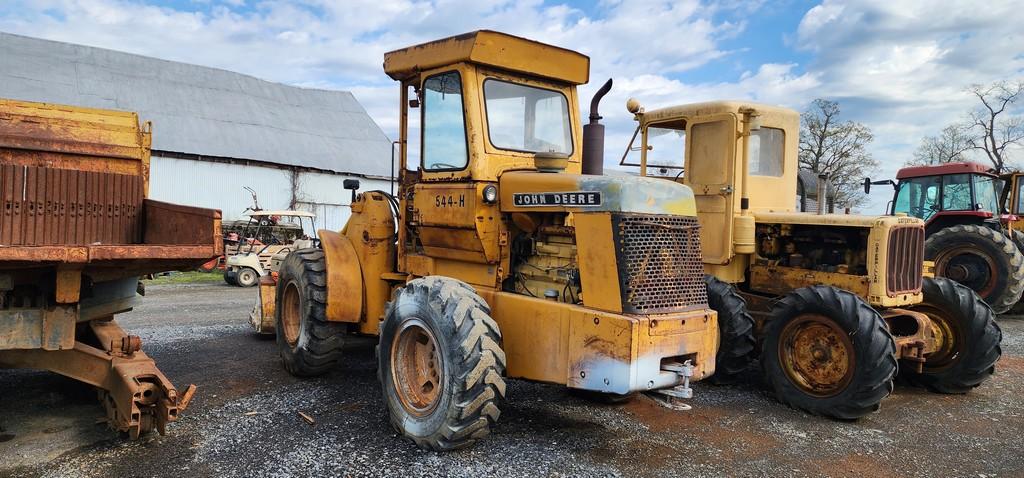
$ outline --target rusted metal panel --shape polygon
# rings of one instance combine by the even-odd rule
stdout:
[[[216,220],[220,220],[222,214],[217,210],[171,204],[147,199],[143,202],[145,221],[145,228],[143,236],[144,242],[148,244],[213,244],[220,239],[220,233],[204,225]],[[202,223],[204,227],[196,227]]]
[[[3,245],[104,244],[133,244],[141,241],[138,212],[141,208],[143,199],[141,177],[112,173],[88,172],[29,166],[8,165],[3,167],[3,219],[0,237]],[[206,237],[197,243],[212,242],[212,238]],[[181,227],[177,224],[179,232],[187,234]],[[70,199],[70,204],[64,203],[66,197]]]
[[[74,344],[77,310],[75,306],[59,306],[51,309],[18,309],[0,310],[0,350],[28,350],[33,349],[56,350],[72,348]]]

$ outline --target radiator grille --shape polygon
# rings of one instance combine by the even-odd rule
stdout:
[[[623,312],[640,314],[669,312],[707,307],[707,295],[700,244],[699,225],[695,217],[627,214],[614,214],[612,219],[622,297]]]
[[[889,295],[916,293],[920,292],[922,285],[922,277],[924,250],[924,228],[920,226],[906,226],[893,228],[890,232],[886,269],[886,290]]]

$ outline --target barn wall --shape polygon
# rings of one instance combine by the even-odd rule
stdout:
[[[262,209],[287,209],[292,199],[291,192],[292,172],[286,169],[202,161],[154,156],[151,162],[151,176],[149,197],[156,200],[201,207],[221,209],[224,221],[245,219],[242,213],[253,205],[251,195],[243,189],[246,185],[256,191]],[[390,191],[388,180],[369,179],[343,175],[303,172],[298,174],[297,209],[313,212],[317,215],[317,227],[340,231],[350,214],[350,192],[342,188],[342,181],[347,178],[359,179],[361,191],[376,189]]]

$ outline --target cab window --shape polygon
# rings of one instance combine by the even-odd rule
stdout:
[[[893,213],[905,213],[910,216],[928,220],[938,210],[939,182],[938,178],[932,177],[922,177],[904,180],[900,182],[896,198],[893,207]]]
[[[975,198],[978,210],[989,212],[995,215],[999,214],[997,186],[997,179],[989,176],[979,175],[974,175],[973,180],[974,184]]]
[[[751,133],[749,143],[749,171],[751,175],[778,177],[783,175],[784,133],[781,129],[763,127]]]
[[[492,145],[502,149],[527,152],[550,152],[568,154],[573,152],[572,136],[567,99],[561,92],[503,81],[490,78],[485,80],[483,86],[489,138]]]
[[[422,136],[421,147],[423,169],[428,170],[455,170],[464,169],[468,163],[468,149],[466,139],[461,78],[458,72],[453,71],[432,76],[424,80],[422,102]]]
[[[970,180],[970,175],[966,174],[955,174],[942,176],[942,210],[947,211],[957,211],[974,210],[974,205],[972,199]]]
[[[667,123],[649,126],[646,134],[647,143],[646,160],[648,168],[661,168],[682,169],[684,165],[686,133],[684,123],[678,122],[674,124]]]
[[[1024,211],[1024,179],[1018,179],[1016,183],[1016,187],[1017,201],[1016,208],[1012,213],[1019,214]]]

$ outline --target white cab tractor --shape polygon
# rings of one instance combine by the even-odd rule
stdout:
[[[225,262],[224,280],[229,284],[244,287],[256,286],[261,278],[270,274],[274,263],[279,264],[290,252],[304,248],[317,247],[318,241],[315,235],[316,227],[315,222],[316,216],[312,213],[304,211],[282,210],[275,211],[267,210],[246,212],[249,219],[240,235],[238,244],[233,254],[228,255]],[[313,237],[301,231],[296,239],[287,239],[274,231],[286,229],[286,226],[312,232]]]

